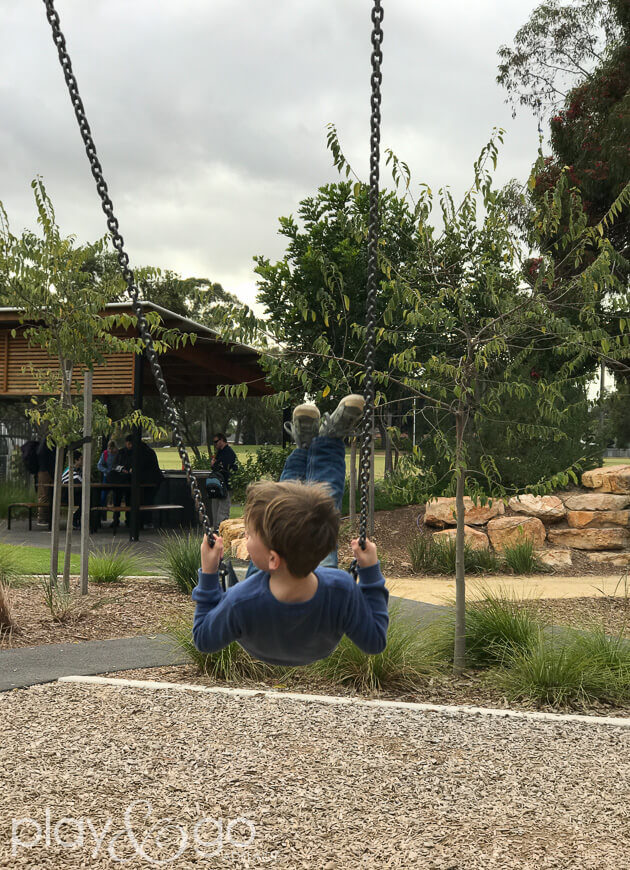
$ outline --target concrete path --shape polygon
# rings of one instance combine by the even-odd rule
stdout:
[[[562,598],[597,597],[601,595],[620,597],[630,594],[630,580],[624,585],[621,570],[618,574],[603,576],[599,575],[571,577],[548,575],[541,575],[522,577],[512,575],[485,577],[468,576],[466,580],[466,598],[480,598],[484,589],[499,593],[511,593],[520,598]],[[387,586],[392,594],[408,599],[429,603],[443,605],[453,604],[455,597],[455,580],[450,577],[423,577],[421,578],[387,578]]]
[[[79,675],[95,675],[127,669],[168,666],[187,663],[186,655],[173,649],[171,638],[165,635],[156,635],[97,641],[90,641],[73,644],[51,644],[0,651],[0,692],[57,680],[60,676]]]

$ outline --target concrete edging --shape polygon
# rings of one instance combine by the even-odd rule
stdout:
[[[270,700],[290,700],[311,703],[332,704],[406,710],[412,712],[435,713],[451,715],[471,715],[519,719],[532,721],[573,722],[582,724],[615,726],[630,729],[630,718],[614,717],[599,717],[580,714],[567,714],[479,707],[463,705],[448,705],[384,700],[378,699],[374,700],[340,696],[320,695],[253,689],[203,686],[192,684],[162,682],[146,680],[135,680],[94,676],[64,676],[56,682],[109,686],[113,687],[160,690],[191,691],[209,694],[218,694],[242,698],[264,697]]]

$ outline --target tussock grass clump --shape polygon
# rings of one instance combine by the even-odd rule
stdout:
[[[491,590],[481,586],[481,599],[466,599],[466,665],[475,668],[486,668],[504,664],[517,652],[530,649],[535,645],[542,626],[537,617],[534,603],[525,602],[506,590],[496,593]],[[455,614],[452,610],[430,627],[427,638],[433,645],[435,657],[452,663],[455,628]]]
[[[456,563],[456,540],[434,540],[418,534],[407,547],[414,572],[422,572],[434,574],[454,574]],[[470,573],[497,573],[500,568],[500,561],[494,552],[489,549],[475,550],[467,543],[464,548],[464,556],[465,572]]]
[[[0,636],[6,632],[11,632],[15,627],[15,622],[12,615],[13,603],[11,599],[10,589],[6,584],[0,581]]]
[[[522,700],[557,707],[586,707],[595,703],[621,703],[630,700],[630,643],[622,637],[608,637],[603,630],[596,632],[565,631],[553,635],[541,633],[535,646],[510,657],[506,667],[492,676],[493,681],[504,691],[510,700]]]
[[[541,629],[533,604],[518,598],[506,590],[497,594],[487,589],[482,589],[483,597],[479,600],[470,600],[466,607],[466,637],[467,659],[473,667],[486,667],[504,663],[507,658],[523,650],[530,650],[535,644]]]
[[[0,635],[6,632],[11,632],[17,628],[13,615],[13,604],[10,586],[20,577],[20,562],[15,548],[4,544],[0,548]]]
[[[534,550],[534,546],[532,540],[522,540],[511,546],[507,546],[503,552],[503,558],[506,565],[514,574],[532,574],[544,571],[544,567],[540,561]]]
[[[20,577],[22,564],[19,555],[19,548],[8,544],[0,544],[0,582],[6,585],[10,585]]]
[[[263,663],[252,658],[238,643],[234,642],[224,649],[216,653],[203,653],[196,649],[193,639],[191,622],[183,618],[170,621],[164,627],[164,631],[171,638],[178,650],[182,651],[198,668],[200,672],[215,680],[231,683],[254,681],[259,682],[266,678],[276,677],[280,680],[287,678],[288,670]]]
[[[198,576],[198,571],[201,566],[200,548],[201,539],[198,535],[173,533],[175,534],[163,534],[160,552],[163,565],[165,572],[169,578],[178,588],[182,592],[189,594],[197,584]]]
[[[439,657],[435,655],[434,646],[429,640],[424,628],[417,625],[413,620],[403,617],[398,608],[391,608],[387,644],[383,652],[373,656],[368,655],[359,650],[345,635],[336,649],[330,656],[309,666],[308,670],[315,676],[335,684],[347,685],[361,692],[374,692],[382,689],[404,691],[410,691],[425,683],[441,669]]]
[[[79,617],[83,611],[81,602],[76,597],[71,590],[66,590],[63,586],[58,583],[54,583],[48,578],[40,583],[42,590],[44,603],[49,611],[54,622],[62,624]]]
[[[94,583],[102,584],[113,583],[118,583],[126,577],[135,574],[139,569],[139,559],[117,543],[114,547],[97,550],[90,554],[89,563],[89,580]]]

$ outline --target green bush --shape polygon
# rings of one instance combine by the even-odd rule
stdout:
[[[521,651],[508,659],[505,667],[492,676],[493,682],[502,689],[510,700],[520,700],[555,706],[584,707],[596,702],[621,703],[630,700],[630,644],[621,637],[607,638],[603,631],[597,633],[565,631],[552,635],[540,633],[533,649]]]
[[[314,676],[332,683],[350,686],[358,691],[371,692],[383,689],[403,691],[410,691],[425,683],[440,670],[440,663],[427,640],[424,629],[411,620],[402,616],[396,607],[390,611],[390,620],[386,647],[383,652],[373,656],[363,653],[345,635],[331,656],[312,664],[308,669]]]
[[[408,551],[414,573],[422,572],[432,574],[455,574],[456,560],[456,540],[436,540],[417,534],[408,546]],[[466,573],[496,573],[500,568],[500,563],[494,551],[487,549],[475,550],[467,543],[464,548],[464,564]]]
[[[199,570],[201,566],[201,558],[200,554],[201,536],[192,534],[180,534],[176,533],[170,534],[163,533],[161,536],[160,555],[164,571],[172,582],[178,587],[180,591],[189,594],[197,584]]]
[[[506,546],[503,552],[503,558],[506,565],[514,574],[528,574],[539,573],[545,569],[534,551],[534,546],[532,540],[522,540],[511,546]]]
[[[18,502],[32,502],[37,501],[36,495],[34,487],[21,480],[15,481],[4,481],[0,482],[0,518],[6,519],[9,505]]]
[[[230,473],[230,485],[232,489],[232,496],[234,501],[240,502],[244,501],[247,487],[250,483],[263,479],[279,480],[286,459],[294,449],[291,445],[285,448],[272,445],[262,445],[257,448],[255,455],[248,454],[244,460],[239,460],[237,467]]]
[[[88,574],[90,582],[103,584],[119,582],[126,577],[137,573],[139,569],[139,561],[137,557],[117,544],[113,547],[98,549],[90,554]]]

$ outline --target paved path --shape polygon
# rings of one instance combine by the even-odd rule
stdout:
[[[496,593],[511,593],[520,598],[561,598],[598,597],[602,595],[623,597],[630,592],[628,582],[624,585],[621,568],[618,573],[605,576],[598,575],[573,577],[550,575],[538,575],[525,577],[512,575],[483,577],[466,576],[466,595],[468,599],[482,597],[483,590],[490,590]],[[455,579],[449,577],[388,578],[387,585],[391,593],[407,599],[442,605],[454,602],[455,596]]]
[[[61,644],[51,644],[0,651],[0,692],[54,681],[63,676],[78,675],[95,675],[133,669],[168,666],[188,663],[188,658],[174,647],[168,635],[159,635]],[[392,598],[392,603],[401,602],[405,613],[409,618],[426,623],[443,613],[444,608],[429,604]]]

